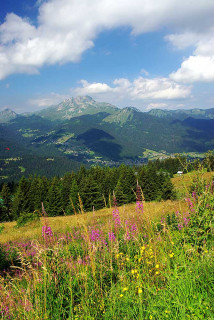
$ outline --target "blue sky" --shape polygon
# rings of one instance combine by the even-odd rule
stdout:
[[[2,0],[0,15],[0,108],[9,107],[18,112],[35,111],[57,103],[72,96],[83,95],[89,95],[96,100],[108,102],[121,107],[134,106],[144,111],[154,108],[174,109],[179,108],[210,108],[214,106],[214,0],[199,0],[195,3],[191,0],[186,0],[185,4],[178,0],[56,0],[37,1],[31,0]]]

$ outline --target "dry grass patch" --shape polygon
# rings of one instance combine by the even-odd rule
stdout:
[[[93,212],[89,212],[82,214],[67,216],[61,216],[44,218],[41,218],[40,221],[34,222],[31,223],[19,228],[16,228],[16,222],[8,222],[4,223],[4,229],[0,235],[0,243],[4,243],[10,241],[22,240],[29,239],[35,239],[41,236],[41,227],[46,223],[51,226],[52,230],[57,233],[60,232],[71,231],[72,228],[75,227],[86,225],[102,224],[104,228],[108,227],[108,223],[112,218],[112,208],[106,208]],[[181,201],[177,200],[175,201],[167,200],[169,201],[155,202],[148,202],[144,203],[144,211],[142,217],[143,220],[150,221],[159,219],[169,213],[170,214],[178,210],[183,211],[187,209],[185,201]],[[122,221],[124,221],[129,218],[133,216],[133,219],[136,215],[135,208],[135,203],[119,207],[120,214]]]
[[[205,170],[201,172],[195,171],[194,171],[184,174],[180,176],[175,175],[172,179],[172,182],[175,188],[177,194],[180,199],[188,194],[188,190],[190,186],[193,182],[195,178],[200,177],[201,180],[209,181],[210,180],[213,178],[214,178],[214,172],[206,172]]]

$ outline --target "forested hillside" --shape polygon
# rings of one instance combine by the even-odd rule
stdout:
[[[123,163],[132,165],[145,163],[154,153],[159,157],[166,158],[177,153],[188,153],[193,157],[199,157],[203,153],[214,149],[214,128],[213,109],[205,110],[178,110],[174,111],[158,110],[153,110],[149,112],[142,112],[135,108],[129,107],[121,109],[106,103],[99,103],[89,97],[79,97],[66,100],[61,103],[34,114],[24,114],[18,115],[8,109],[0,114],[0,156],[1,165],[0,177],[1,181],[6,181],[20,179],[22,174],[26,175],[35,173],[41,175],[46,171],[48,176],[55,176],[58,171],[60,176],[71,169],[76,170],[82,163],[86,166],[94,165],[111,166],[117,166]],[[43,163],[39,168],[36,163]]]
[[[146,201],[174,199],[175,193],[170,179],[171,173],[177,172],[181,165],[178,159],[172,159],[167,161],[157,162],[150,162],[147,166],[133,167],[122,165],[116,168],[104,167],[94,167],[87,169],[83,166],[76,172],[71,172],[66,174],[62,177],[56,176],[50,180],[44,176],[33,175],[26,178],[23,175],[18,184],[11,183],[9,184],[3,183],[1,194],[2,200],[0,210],[1,210],[0,221],[16,220],[21,216],[26,214],[35,212],[40,215],[42,214],[42,202],[44,209],[48,216],[67,215],[77,213],[81,210],[81,206],[86,211],[96,210],[105,207],[109,207],[113,205],[113,193],[117,200],[117,204],[120,205],[134,202],[136,199],[136,189],[138,188],[143,191],[143,196]],[[167,166],[168,171],[164,170]]]

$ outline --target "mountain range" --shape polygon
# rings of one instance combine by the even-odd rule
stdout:
[[[142,162],[148,158],[148,154],[155,153],[163,155],[186,152],[200,153],[214,149],[214,109],[169,110],[153,109],[148,112],[142,112],[134,107],[119,108],[108,103],[97,102],[90,97],[84,96],[65,100],[59,104],[34,113],[17,114],[8,108],[0,112],[0,159],[4,162],[1,166],[2,177],[8,176],[4,166],[6,160],[10,166],[13,161],[7,159],[19,159],[18,162],[31,157],[33,164],[39,158],[45,168],[47,163],[55,168],[58,159],[60,174],[63,168],[76,168],[82,163],[108,165],[113,165],[121,162],[132,163]],[[38,173],[42,170],[37,169]]]

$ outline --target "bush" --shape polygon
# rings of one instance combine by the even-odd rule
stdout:
[[[0,244],[0,272],[4,271],[8,271],[8,270],[12,265],[15,266],[20,266],[20,263],[17,252],[14,248],[10,247],[10,249],[9,250],[5,250],[5,246]]]
[[[5,227],[4,228],[4,224],[3,224],[1,225],[0,226],[0,235],[2,233]]]
[[[34,211],[33,213],[22,213],[18,219],[17,220],[17,226],[18,228],[24,226],[28,223],[32,222],[36,222],[40,220],[40,215],[38,211]]]

